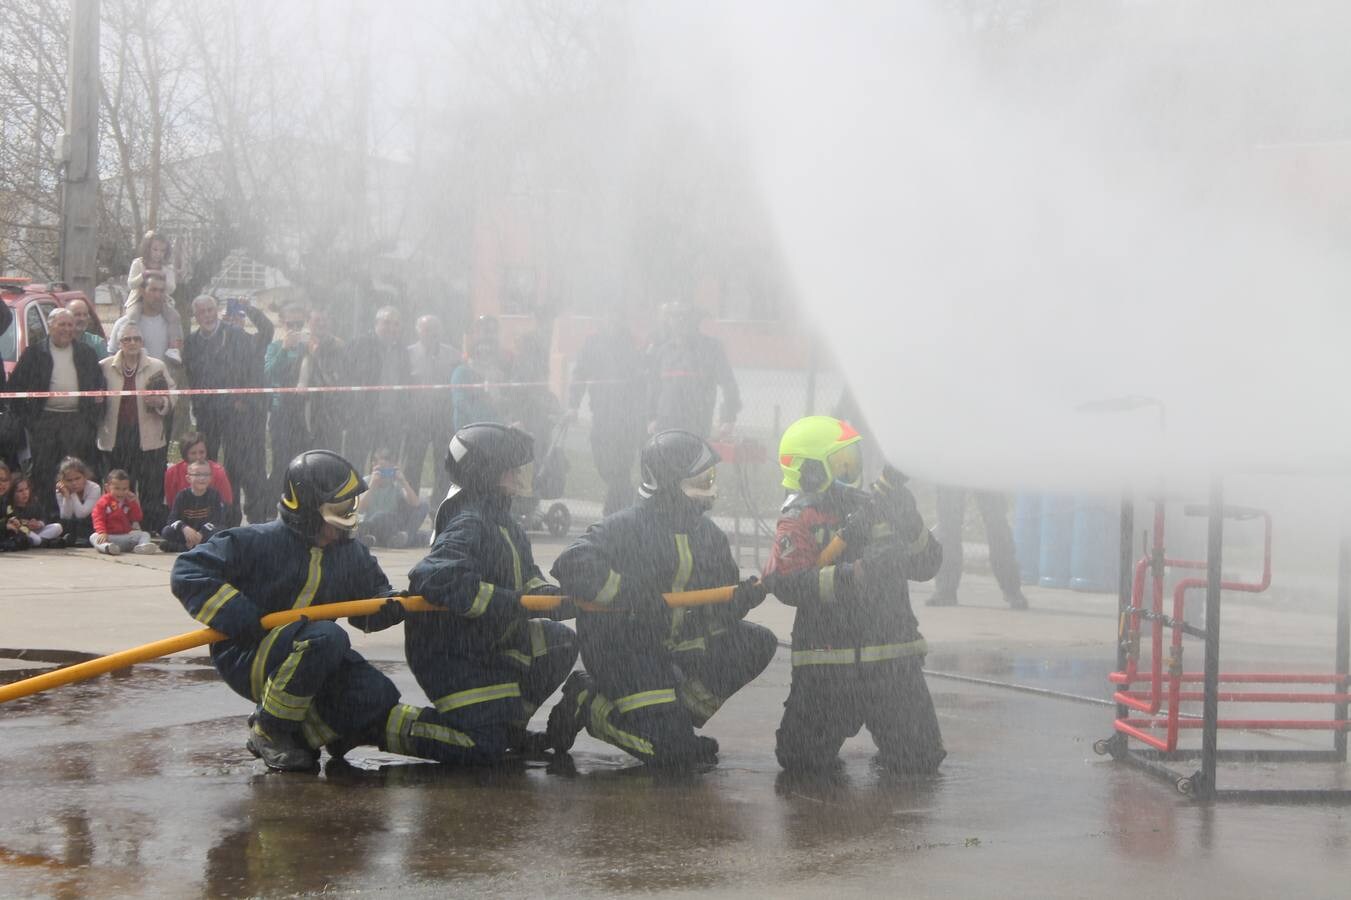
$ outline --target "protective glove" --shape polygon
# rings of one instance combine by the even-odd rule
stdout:
[[[389,597],[386,601],[376,612],[369,615],[349,618],[349,622],[364,632],[369,633],[383,630],[403,622],[406,616],[406,610],[397,598],[409,596],[408,592],[400,592]]]
[[[898,537],[907,543],[918,539],[923,528],[923,520],[918,511],[914,495],[903,483],[904,476],[897,472],[893,475],[894,481],[888,478],[885,469],[883,475],[874,483],[873,488],[879,510],[890,524]]]
[[[857,549],[864,547],[869,543],[877,517],[876,505],[872,502],[866,502],[847,516],[839,534],[847,546]]]
[[[766,574],[760,578],[760,583],[767,595],[772,594],[777,594],[784,586],[784,581],[781,575],[775,574]]]
[[[761,604],[769,593],[765,583],[753,576],[740,581],[734,589],[731,600],[732,607],[739,615],[743,615]]]
[[[630,614],[637,617],[648,618],[664,617],[669,614],[670,609],[661,592],[653,590],[634,591],[628,599],[628,606]]]
[[[885,463],[878,479],[874,484],[874,489],[881,492],[905,486],[909,478],[889,463]]]

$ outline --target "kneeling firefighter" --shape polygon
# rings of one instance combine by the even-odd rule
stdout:
[[[572,674],[549,720],[549,737],[556,752],[569,749],[581,728],[649,764],[681,768],[715,762],[718,746],[713,738],[695,734],[732,694],[750,682],[768,665],[778,645],[770,630],[741,620],[747,612],[765,598],[765,588],[752,578],[738,584],[731,603],[691,608],[670,608],[661,594],[736,584],[740,576],[725,534],[705,515],[716,497],[714,481],[718,454],[701,438],[687,431],[667,430],[655,435],[641,453],[642,480],[639,504],[604,518],[564,551],[551,571],[567,594],[607,609],[580,614],[578,628],[585,671]]]
[[[447,610],[447,614],[417,616],[405,629],[406,656],[412,672],[436,708],[465,739],[459,761],[483,765],[501,760],[509,751],[535,756],[546,748],[543,735],[527,733],[526,725],[538,706],[561,685],[578,657],[576,635],[564,624],[535,617],[520,604],[522,594],[559,594],[558,588],[545,582],[533,559],[530,541],[510,513],[512,498],[530,493],[534,451],[532,438],[522,430],[484,422],[461,427],[451,439],[445,462],[453,486],[437,512],[431,553],[410,571],[410,591]],[[552,616],[572,615],[569,603]]]
[[[776,756],[786,770],[824,770],[836,765],[841,744],[866,725],[879,751],[879,762],[893,771],[916,774],[934,771],[946,755],[932,701],[921,671],[926,647],[910,602],[907,581],[932,579],[941,564],[941,548],[926,529],[902,474],[887,465],[870,493],[862,490],[862,438],[848,423],[827,416],[811,416],[793,423],[781,437],[780,456],[784,487],[790,491],[777,526],[775,547],[765,571],[764,585],[783,603],[797,608],[793,627],[791,687],[777,736]],[[837,562],[819,567],[820,553],[838,532],[847,545]]]
[[[246,746],[270,768],[291,772],[315,769],[321,746],[337,757],[359,744],[441,761],[458,750],[451,730],[442,726],[435,711],[401,704],[396,686],[352,648],[347,633],[337,622],[300,620],[268,631],[258,622],[264,614],[343,601],[396,595],[384,573],[365,545],[354,540],[357,498],[367,487],[359,474],[342,456],[327,450],[310,450],[294,458],[287,467],[279,520],[221,531],[175,560],[170,589],[196,620],[229,636],[211,646],[212,664],[233,690],[257,704]],[[392,598],[377,614],[347,620],[356,627],[372,633],[404,620],[404,607]],[[409,729],[419,721],[424,727],[415,732]]]

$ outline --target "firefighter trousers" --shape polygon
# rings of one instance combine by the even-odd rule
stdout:
[[[700,757],[702,748],[693,731],[711,718],[725,701],[765,670],[777,648],[777,639],[769,629],[739,620],[724,629],[671,648],[595,646],[583,648],[584,663],[596,689],[581,700],[580,718],[591,735],[624,750],[644,762],[660,766],[683,766]]]
[[[922,674],[923,656],[914,656],[890,661],[839,666],[807,666],[795,667],[783,717],[776,735],[776,756],[781,766],[787,770],[822,771],[835,766],[843,742],[866,726],[877,746],[879,763],[895,772],[919,775],[935,771],[946,755],[933,703]]]
[[[414,671],[415,677],[434,705],[435,724],[450,729],[459,746],[441,761],[482,766],[498,762],[524,734],[527,723],[543,701],[559,687],[573,667],[578,655],[576,634],[564,624],[544,619],[527,619],[519,624],[520,633],[501,648],[479,657],[446,656],[432,670]],[[399,753],[404,734],[412,735],[418,730],[415,722],[393,722],[387,738],[396,745],[387,748]]]
[[[303,741],[314,750],[336,742],[350,746],[374,744],[387,751],[443,762],[459,762],[472,742],[436,710],[399,703],[399,693],[392,681],[351,648],[349,636],[335,621],[302,621],[271,630],[257,646],[215,661],[218,669],[235,691],[257,703],[258,725],[270,733],[298,731]]]

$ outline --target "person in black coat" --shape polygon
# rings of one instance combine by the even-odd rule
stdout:
[[[354,339],[347,347],[348,384],[359,386],[391,386],[408,384],[411,380],[408,350],[401,339],[402,319],[398,308],[387,306],[377,311],[373,331]],[[397,391],[371,391],[352,395],[345,446],[346,457],[361,471],[368,471],[371,453],[377,445],[387,447],[397,455],[401,453],[407,408],[405,395]]]
[[[228,395],[195,395],[191,404],[197,428],[206,436],[209,459],[220,459],[235,490],[232,522],[240,521],[239,511],[242,506],[252,522],[271,518],[271,493],[267,487],[263,443],[256,433],[262,395]],[[184,360],[191,386],[195,389],[225,389],[263,387],[263,354],[258,341],[264,337],[264,327],[259,325],[259,336],[250,335],[234,325],[221,321],[216,299],[205,294],[193,300],[193,314],[199,328],[185,339]],[[272,327],[263,312],[250,307],[252,320],[266,324],[266,339],[271,339]]]
[[[715,763],[719,746],[714,738],[695,734],[730,697],[766,669],[778,646],[771,630],[742,620],[749,610],[765,599],[765,589],[753,578],[742,582],[726,536],[706,514],[715,496],[714,478],[718,455],[706,441],[689,431],[668,430],[655,435],[642,452],[642,501],[592,526],[559,556],[551,571],[565,593],[602,609],[581,613],[577,631],[586,672],[570,675],[547,726],[553,751],[566,752],[581,728],[652,766],[683,769]],[[692,608],[670,608],[662,594],[737,585],[730,602]]]
[[[7,379],[3,364],[0,364],[0,461],[12,468],[17,468],[19,454],[25,441],[21,423],[16,412],[12,409],[3,395],[6,391]],[[0,335],[6,334],[13,322],[13,315],[7,304],[0,300]]]
[[[420,686],[456,733],[466,736],[459,761],[469,764],[495,763],[511,751],[534,756],[546,748],[543,735],[526,731],[531,715],[562,683],[577,659],[576,635],[566,626],[531,613],[520,603],[522,594],[559,594],[558,588],[546,582],[533,560],[529,538],[510,514],[511,499],[528,489],[534,442],[524,431],[493,423],[480,423],[460,429],[450,441],[446,463],[453,487],[437,512],[431,552],[409,572],[409,589],[447,612],[416,617],[405,627],[405,648],[409,666]],[[572,613],[569,604],[549,618],[563,618]]]
[[[633,470],[645,437],[644,398],[644,358],[637,342],[620,314],[614,313],[604,320],[601,330],[587,338],[578,354],[569,394],[569,418],[576,419],[584,398],[589,393],[592,418],[591,447],[596,470],[607,486],[602,514],[607,516],[631,505],[634,499]]]
[[[54,521],[58,516],[54,488],[60,461],[68,455],[83,459],[96,459],[96,432],[101,413],[102,398],[82,396],[13,401],[15,410],[26,427],[32,459],[32,475],[46,518]],[[102,391],[107,387],[96,351],[75,339],[76,327],[73,314],[59,307],[48,315],[48,338],[26,347],[8,381],[9,392],[82,391]]]
[[[321,747],[338,759],[356,746],[375,745],[382,750],[441,761],[456,761],[466,740],[437,710],[403,704],[394,683],[353,649],[348,633],[336,621],[302,619],[268,631],[259,621],[268,613],[352,600],[394,596],[396,592],[365,545],[355,540],[356,500],[367,486],[348,462],[330,451],[313,449],[290,462],[278,520],[221,531],[176,559],[170,589],[196,621],[228,636],[211,645],[211,662],[233,691],[256,704],[245,746],[271,769],[307,772],[316,768]],[[348,623],[364,632],[381,631],[404,621],[404,607],[392,599],[374,614],[349,618]]]
[[[689,431],[707,438],[712,429],[718,390],[722,391],[722,403],[718,418],[718,434],[724,438],[731,433],[742,405],[738,386],[721,340],[700,332],[698,316],[693,308],[681,303],[671,303],[662,308],[662,331],[648,350],[648,360],[650,432],[673,429]]]

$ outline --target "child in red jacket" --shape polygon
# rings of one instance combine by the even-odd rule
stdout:
[[[151,542],[149,534],[140,529],[142,511],[137,496],[130,490],[130,479],[126,470],[114,469],[107,475],[104,493],[95,504],[92,514],[94,532],[91,538],[91,545],[99,552],[115,556],[126,550],[142,554],[159,552],[159,548]]]

